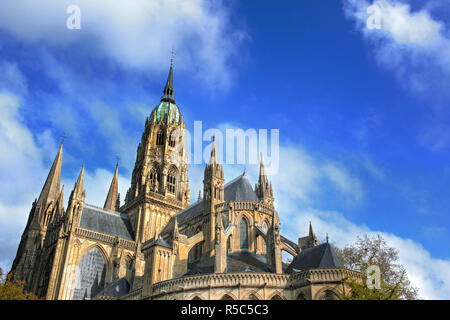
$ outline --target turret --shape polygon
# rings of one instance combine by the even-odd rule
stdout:
[[[46,236],[47,227],[55,213],[55,206],[61,208],[62,204],[62,200],[58,202],[58,198],[63,197],[60,191],[62,156],[63,143],[62,141],[51,168],[38,199],[33,202],[26,227],[22,235],[21,240],[11,271],[13,275],[13,280],[26,280],[25,289],[27,290],[30,284],[30,280],[32,276],[33,267],[36,261],[36,258],[42,247]],[[56,209],[59,214],[60,209]]]
[[[205,212],[212,212],[214,209],[214,205],[224,201],[224,177],[223,166],[219,163],[216,146],[215,137],[214,135],[209,164],[206,165],[204,172],[204,178],[203,183],[204,185],[203,200],[205,203]]]
[[[78,224],[82,209],[84,205],[85,196],[84,183],[84,165],[83,165],[77,180],[71,193],[69,199],[68,208],[66,212],[65,229],[66,232],[73,230]]]
[[[213,137],[213,142],[211,152],[211,157],[209,163],[205,166],[203,185],[204,183],[203,202],[203,208],[204,220],[203,229],[205,236],[205,244],[203,248],[205,254],[209,256],[213,254],[214,248],[215,226],[215,205],[216,205],[224,201],[224,179],[223,166],[219,163],[215,141],[215,137]]]
[[[118,164],[117,162],[115,172],[111,183],[107,197],[105,201],[104,208],[106,209],[118,211],[120,204],[118,190]]]
[[[302,237],[298,239],[298,245],[301,250],[312,247],[317,246],[317,238],[314,232],[311,222],[309,222],[309,232],[308,236]]]
[[[259,199],[263,201],[264,204],[271,206],[273,206],[274,199],[273,194],[272,186],[269,182],[266,173],[263,161],[262,153],[261,152],[260,159],[260,167],[259,178],[258,182],[255,186],[255,191]]]

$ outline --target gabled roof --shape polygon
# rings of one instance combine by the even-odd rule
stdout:
[[[311,269],[322,269],[337,268],[341,268],[341,263],[332,245],[328,243],[324,243],[310,248],[303,249],[293,260],[286,270],[286,273],[291,273],[294,271],[303,271]]]
[[[86,229],[105,234],[115,236],[128,240],[134,240],[134,235],[128,215],[86,204],[85,204],[83,208],[80,223],[80,227]]]

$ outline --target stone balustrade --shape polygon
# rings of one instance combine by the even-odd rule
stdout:
[[[86,229],[78,227],[75,230],[75,234],[79,235],[83,237],[101,241],[110,244],[114,244],[116,239],[116,237],[112,236]],[[136,245],[134,241],[127,240],[125,239],[119,238],[119,244],[130,249],[135,249]]]
[[[216,205],[215,208],[216,212],[220,212],[225,211],[232,209],[236,211],[241,210],[254,210],[262,212],[273,215],[273,208],[270,207],[261,203],[257,203],[248,201],[228,201],[230,202],[226,202]]]
[[[156,283],[153,286],[153,297],[166,293],[200,289],[204,288],[227,287],[239,286],[244,287],[259,287],[265,284],[265,286],[270,287],[282,288],[288,285],[290,275],[283,274],[261,273],[227,273],[223,274],[207,274],[203,275],[179,278]]]

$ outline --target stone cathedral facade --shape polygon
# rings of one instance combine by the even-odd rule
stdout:
[[[341,281],[347,277],[361,278],[359,273],[342,268],[332,245],[327,242],[319,245],[311,224],[308,235],[292,241],[282,236],[272,186],[267,177],[261,156],[259,179],[254,189],[245,173],[230,181],[225,182],[223,167],[219,162],[214,140],[209,163],[205,166],[203,184],[203,197],[190,201],[186,145],[184,140],[185,124],[174,97],[173,72],[171,65],[162,99],[146,120],[129,188],[123,204],[119,201],[117,165],[103,208],[85,203],[84,166],[69,196],[68,207],[64,208],[64,185],[61,189],[62,142],[39,197],[33,203],[12,268],[13,279],[26,281],[26,290],[46,299],[185,299],[195,300],[202,299],[339,299],[346,288]],[[289,264],[282,262],[282,250],[294,256]]]

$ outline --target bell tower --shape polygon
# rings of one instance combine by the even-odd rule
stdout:
[[[150,239],[157,239],[159,233],[172,216],[190,203],[190,194],[187,170],[187,155],[185,139],[185,122],[175,101],[173,81],[173,58],[172,58],[168,77],[160,102],[146,119],[144,132],[137,149],[137,155],[131,181],[131,186],[128,190],[125,199],[125,205],[121,207],[120,211],[128,213],[134,229],[137,241],[145,242]]]

